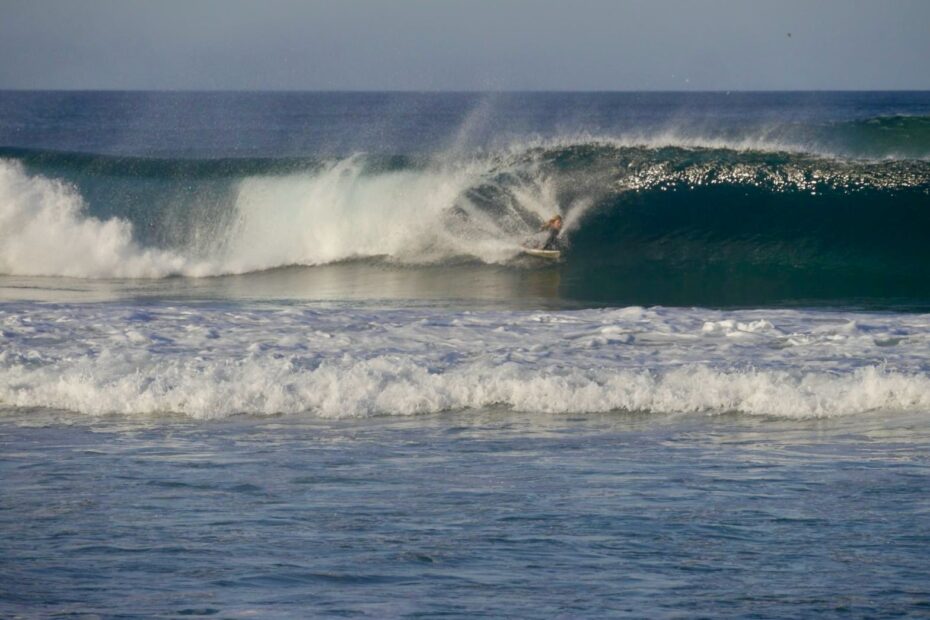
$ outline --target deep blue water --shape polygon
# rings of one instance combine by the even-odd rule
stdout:
[[[882,92],[536,93],[407,93],[203,92],[50,92],[4,91],[0,93],[0,143],[4,146],[81,152],[172,157],[269,157],[343,155],[358,151],[393,154],[430,153],[452,147],[478,148],[524,140],[529,136],[649,136],[666,130],[689,137],[735,139],[768,136],[802,141],[816,147],[879,155],[902,146],[918,155],[928,156],[926,118],[930,113],[930,92]],[[893,126],[896,116],[922,122],[920,135]]]
[[[925,617],[930,615],[930,267],[930,93],[0,93],[0,617],[631,617]],[[565,216],[561,260],[543,263],[520,253],[554,212]]]
[[[139,424],[112,420],[76,425],[12,426],[30,414],[6,421],[3,436],[3,614],[126,616],[213,614],[225,617],[371,616],[608,617],[920,617],[929,612],[928,435],[925,419],[816,421],[751,423],[732,415],[721,419],[630,415],[537,416],[490,412],[327,424],[295,419],[239,420],[203,424],[172,420]]]

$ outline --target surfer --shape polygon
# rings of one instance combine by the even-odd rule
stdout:
[[[550,232],[548,238],[542,248],[544,250],[558,250],[558,240],[562,227],[563,221],[561,215],[556,215],[545,223],[541,230]]]

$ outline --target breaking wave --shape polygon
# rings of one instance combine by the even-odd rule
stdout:
[[[571,142],[527,144],[493,152],[426,158],[358,155],[333,159],[164,160],[7,150],[0,161],[0,274],[99,278],[155,278],[176,275],[197,277],[253,272],[295,265],[312,266],[363,258],[407,265],[440,264],[452,261],[527,266],[518,259],[521,244],[533,243],[541,222],[555,213],[565,214],[567,225],[563,236],[565,269],[590,272],[596,267],[613,280],[636,281],[636,273],[693,280],[718,274],[726,286],[744,286],[760,279],[776,279],[800,296],[825,277],[884,295],[923,296],[930,290],[930,209],[930,163],[913,159],[878,161],[837,159],[746,145],[686,142],[672,146],[627,144],[609,140],[587,139]]]

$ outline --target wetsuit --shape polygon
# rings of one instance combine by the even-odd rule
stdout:
[[[542,249],[545,250],[558,250],[558,239],[561,229],[549,228],[549,236]]]

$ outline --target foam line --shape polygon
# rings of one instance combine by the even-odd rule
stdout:
[[[492,407],[559,413],[623,411],[720,414],[730,412],[796,418],[832,417],[866,412],[930,411],[930,379],[926,371],[930,315],[838,315],[826,312],[773,310],[729,312],[631,308],[611,311],[451,313],[447,311],[259,310],[173,307],[139,309],[105,305],[44,306],[23,314],[14,306],[0,308],[3,345],[0,355],[0,405],[20,408],[43,407],[97,415],[115,413],[129,416],[182,414],[196,418],[218,418],[237,414],[266,415],[282,413],[329,417],[418,414]]]

